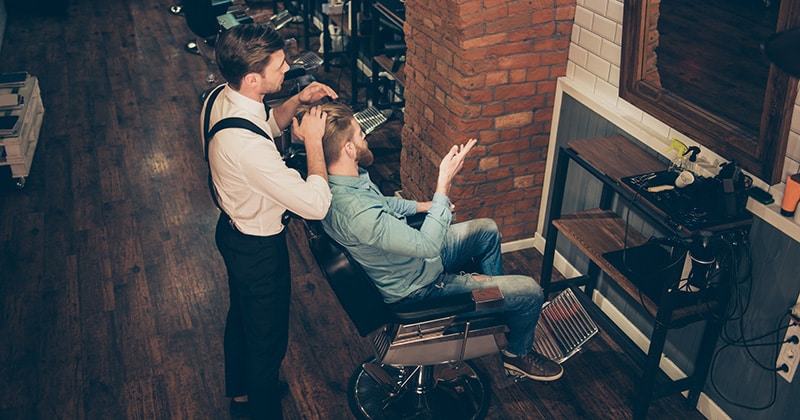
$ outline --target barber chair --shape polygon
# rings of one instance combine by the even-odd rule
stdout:
[[[505,334],[507,330],[503,313],[480,311],[502,307],[503,299],[499,289],[490,289],[403,305],[386,304],[374,283],[344,249],[327,235],[319,222],[304,221],[309,245],[317,263],[358,332],[371,343],[374,355],[358,367],[350,381],[348,396],[352,411],[360,419],[478,419],[486,416],[491,398],[489,381],[485,375],[478,371],[470,359],[498,353],[507,345]]]
[[[244,3],[242,1],[228,0],[219,1],[215,0],[184,0],[177,10],[185,16],[186,22],[189,28],[198,38],[196,42],[188,42],[185,47],[188,51],[198,54],[202,53],[201,49],[204,45],[208,45],[209,51],[213,51],[214,44],[217,36],[220,31],[220,26],[217,20],[217,16],[225,14],[232,5]]]

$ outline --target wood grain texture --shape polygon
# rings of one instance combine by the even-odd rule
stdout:
[[[199,57],[185,53],[182,45],[192,37],[182,18],[167,13],[170,3],[153,0],[123,1],[71,0],[66,15],[10,15],[0,60],[0,71],[26,70],[39,77],[46,111],[37,153],[25,189],[14,191],[8,172],[0,174],[0,419],[227,419],[228,402],[224,395],[222,335],[228,300],[227,279],[212,236],[218,214],[208,195],[205,164],[198,136],[199,94],[210,86],[204,81],[209,66]],[[290,390],[283,407],[287,419],[350,419],[346,391],[351,372],[372,353],[345,315],[311,257],[300,224],[292,222],[288,231],[293,277],[289,348],[282,370]],[[553,418],[630,418],[633,364],[601,335],[565,364],[566,375],[551,385],[532,382],[514,383],[504,376],[497,356],[477,361],[493,380],[493,404],[489,412],[490,419]],[[393,120],[369,136],[376,158],[373,177],[387,195],[400,189],[398,173],[401,123]],[[700,418],[678,396],[657,401],[651,408],[652,418]],[[505,255],[506,271],[538,276],[540,255],[531,249]],[[336,67],[318,76],[345,94],[350,91],[348,70]],[[289,25],[283,35],[297,37],[302,46],[302,26]]]

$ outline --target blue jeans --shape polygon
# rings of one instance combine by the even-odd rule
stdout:
[[[452,225],[447,232],[441,255],[445,271],[431,284],[410,294],[402,302],[415,301],[470,292],[474,290],[493,287],[498,287],[504,296],[504,306],[499,310],[505,313],[509,330],[507,337],[509,343],[507,351],[516,355],[524,355],[530,352],[534,339],[535,329],[544,300],[543,291],[537,282],[531,277],[520,275],[503,275],[500,245],[500,234],[495,222],[490,219],[477,219]],[[474,259],[479,265],[483,275],[460,272],[461,268],[471,260]]]

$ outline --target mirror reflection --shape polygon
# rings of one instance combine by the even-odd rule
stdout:
[[[777,28],[779,0],[766,3],[762,0],[661,0],[658,22],[658,44],[655,49],[657,71],[663,88],[757,135],[759,131],[770,65],[761,52],[760,45]]]
[[[798,85],[797,80],[771,66],[761,50],[761,44],[772,34],[800,26],[800,1],[755,0],[625,0],[624,7],[621,62],[620,67],[620,97],[727,160],[735,161],[752,174],[772,184],[781,181],[783,164]]]

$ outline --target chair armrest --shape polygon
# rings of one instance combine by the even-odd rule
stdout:
[[[480,311],[489,310],[501,308],[504,304],[504,296],[498,287],[481,289],[472,291],[473,299],[475,303],[475,310]]]
[[[401,323],[415,323],[445,317],[458,315],[470,312],[501,308],[503,304],[503,296],[499,289],[495,287],[454,295],[426,299],[416,302],[390,305],[390,311],[395,321]]]

